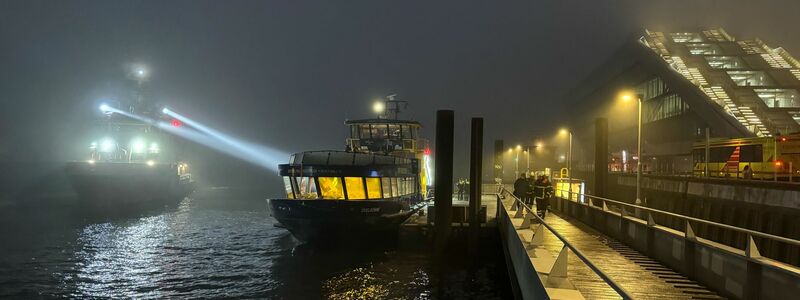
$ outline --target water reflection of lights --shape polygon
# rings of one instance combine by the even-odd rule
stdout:
[[[165,237],[164,231],[166,226],[165,216],[155,216],[140,219],[129,226],[120,226],[109,223],[89,225],[83,229],[78,240],[84,244],[77,256],[83,263],[78,271],[78,277],[82,280],[76,284],[79,295],[94,297],[117,297],[130,298],[143,296],[142,289],[152,288],[149,297],[159,297],[157,289],[152,285],[161,272],[161,264],[157,263],[159,250]]]

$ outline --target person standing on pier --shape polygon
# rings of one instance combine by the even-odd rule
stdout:
[[[523,200],[526,196],[528,192],[529,186],[528,182],[526,178],[526,174],[522,173],[518,179],[514,182],[514,189],[513,193],[518,199]]]
[[[534,190],[536,201],[537,211],[542,218],[546,217],[548,206],[549,208],[549,200],[553,193],[553,188],[547,176],[543,175],[538,178],[535,183]]]
[[[532,174],[528,176],[527,175],[526,181],[527,185],[527,189],[523,199],[525,203],[529,206],[533,206],[534,192],[535,182],[533,174]]]

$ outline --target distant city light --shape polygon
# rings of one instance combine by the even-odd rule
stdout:
[[[151,160],[149,160],[145,163],[149,166],[153,166],[155,165],[155,161]]]
[[[95,160],[88,160],[87,163],[91,164],[95,164]]]

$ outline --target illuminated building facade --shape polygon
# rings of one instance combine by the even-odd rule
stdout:
[[[712,138],[767,137],[800,132],[800,62],[782,48],[772,48],[759,39],[737,40],[722,29],[709,29],[696,31],[660,32],[645,30],[634,35],[609,59],[591,73],[568,97],[572,108],[570,126],[582,133],[581,143],[576,152],[576,172],[589,171],[592,167],[593,121],[595,117],[607,117],[609,121],[609,143],[613,170],[635,170],[636,156],[636,103],[624,105],[618,100],[622,90],[638,94],[642,100],[643,124],[643,163],[646,171],[664,173],[679,173],[691,170],[691,144],[704,140],[707,127]],[[622,160],[634,167],[622,165]]]

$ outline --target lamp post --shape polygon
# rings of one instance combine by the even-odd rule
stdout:
[[[636,94],[637,102],[637,153],[638,157],[637,162],[636,189],[636,205],[641,204],[641,185],[642,163],[643,158],[642,151],[642,100],[643,96],[640,94]],[[623,100],[627,101],[631,100],[632,96],[627,94],[623,96]]]
[[[563,129],[559,132],[564,135],[568,135],[568,148],[565,165],[566,165],[568,178],[567,176],[568,192],[568,199],[572,199],[571,193],[572,187],[571,177],[572,175],[571,165],[572,159],[572,141],[573,135],[571,130]]]
[[[516,153],[515,160],[515,174],[516,178],[519,178],[519,153],[522,148],[521,145],[517,145],[515,155]]]
[[[530,175],[530,147],[528,146],[526,146],[526,151],[525,149],[526,157],[526,174]]]

